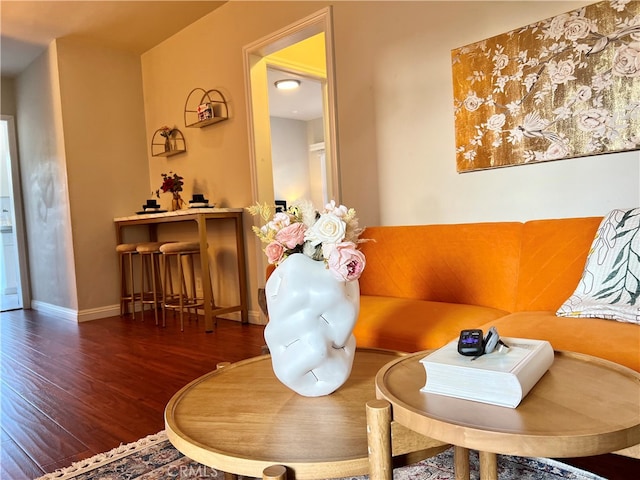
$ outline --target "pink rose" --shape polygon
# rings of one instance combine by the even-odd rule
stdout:
[[[358,250],[353,242],[343,242],[335,244],[329,244],[323,245],[323,252],[328,264],[329,269],[336,279],[340,281],[348,281],[357,280],[360,276],[365,268],[366,262],[364,254]]]
[[[306,225],[302,223],[294,223],[282,228],[276,235],[276,241],[283,245],[288,249],[292,249],[299,245],[302,245],[304,242],[304,237],[306,229]]]
[[[276,264],[281,260],[284,253],[284,247],[279,242],[273,241],[266,246],[265,251],[269,264]]]

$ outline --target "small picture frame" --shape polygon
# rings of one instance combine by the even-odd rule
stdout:
[[[276,212],[285,212],[287,209],[287,204],[285,200],[275,200]]]
[[[203,121],[208,119],[213,118],[214,114],[212,106],[210,103],[205,103],[207,104],[202,104],[197,107],[197,111],[198,121]]]

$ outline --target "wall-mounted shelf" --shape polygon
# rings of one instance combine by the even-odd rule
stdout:
[[[168,137],[162,134],[167,131],[166,128],[160,128],[154,132],[151,144],[151,154],[155,157],[167,157],[186,152],[186,145],[184,137],[181,131],[176,128],[171,129]]]
[[[185,103],[184,116],[185,127],[195,127],[200,128],[227,120],[229,118],[228,107],[225,97],[219,90],[213,89],[205,91],[203,88],[195,88],[190,92]]]

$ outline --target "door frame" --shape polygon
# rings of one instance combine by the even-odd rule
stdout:
[[[268,55],[320,33],[325,33],[326,79],[324,86],[323,99],[324,103],[323,110],[325,138],[325,150],[328,161],[329,186],[328,195],[339,204],[342,202],[338,149],[335,73],[332,6],[328,6],[296,22],[243,47],[243,61],[248,124],[249,148],[253,203],[266,203],[271,205],[275,203],[273,184],[270,123],[268,102],[267,79]],[[256,242],[257,286],[265,285],[266,257],[263,253],[260,242]]]
[[[14,116],[1,114],[0,119],[7,123],[7,130],[8,144],[10,159],[10,170],[13,208],[13,218],[15,222],[13,227],[14,237],[18,257],[19,293],[21,304],[20,308],[27,309],[31,308],[31,295],[29,277],[29,271],[27,251],[25,220],[19,163],[17,148],[17,142]]]
[[[278,31],[264,37],[244,47],[243,53],[249,139],[249,148],[252,183],[252,194],[254,202],[274,203],[271,154],[270,133],[266,72],[268,66],[283,68],[264,57],[299,42],[314,35],[325,32],[326,77],[324,97],[325,147],[330,164],[329,171],[329,196],[340,204],[341,194],[337,141],[337,121],[336,104],[332,8],[327,7]]]

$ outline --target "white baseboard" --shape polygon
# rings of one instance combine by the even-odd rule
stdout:
[[[116,316],[120,316],[120,308],[119,304],[115,305],[107,306],[90,309],[83,310],[78,313],[77,321],[82,322],[94,320],[104,318]]]
[[[35,300],[32,300],[31,306],[34,310],[63,319],[73,321],[78,323],[88,321],[117,316],[120,314],[120,307],[118,304],[83,310],[79,311]],[[258,311],[248,311],[248,322],[251,324],[264,325],[265,323]],[[240,312],[232,312],[219,317],[230,320],[240,322],[241,318]],[[139,305],[136,305],[136,311],[140,311]],[[203,315],[205,311],[199,310],[199,314]]]
[[[94,320],[102,318],[111,317],[119,315],[120,311],[119,305],[106,306],[92,309],[88,309],[79,311],[35,300],[32,300],[31,304],[31,308],[37,311],[63,319],[72,321],[77,323]]]
[[[31,308],[42,313],[60,318],[66,320],[77,322],[77,311],[75,310],[43,302],[36,300],[31,300]]]

